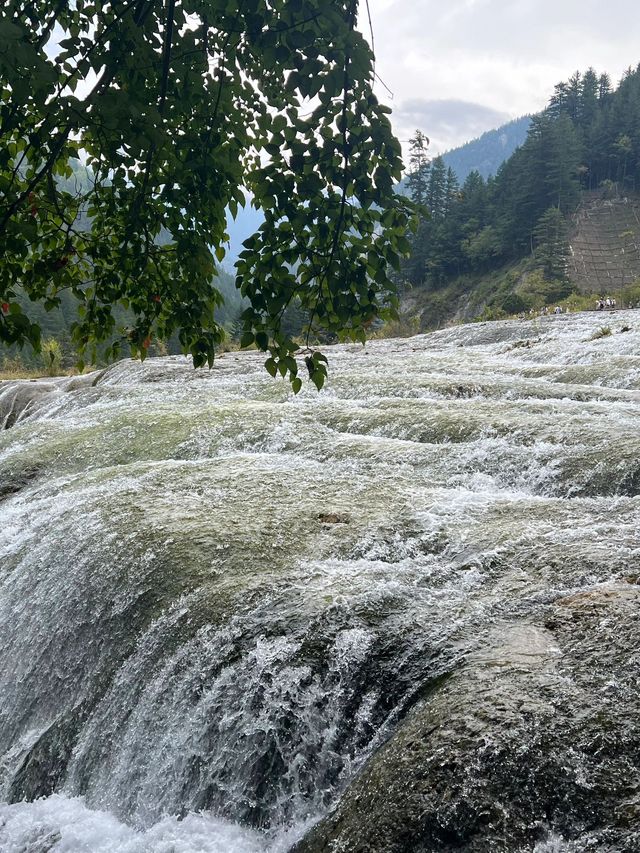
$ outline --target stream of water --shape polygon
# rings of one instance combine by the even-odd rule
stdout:
[[[26,407],[12,383],[0,383],[0,434],[0,849],[4,853],[196,853],[285,853],[307,827],[330,809],[367,759],[422,697],[496,625],[526,615],[554,598],[626,576],[640,555],[640,312],[619,312],[607,318],[613,334],[594,339],[603,319],[597,313],[456,327],[426,336],[327,348],[331,375],[326,391],[290,394],[287,383],[268,378],[256,353],[226,353],[211,371],[195,370],[181,357],[119,363],[84,382],[54,381]],[[562,839],[550,838],[540,850],[565,850]]]

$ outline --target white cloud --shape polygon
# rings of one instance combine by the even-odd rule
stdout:
[[[546,104],[556,83],[567,78],[575,71],[593,66],[599,73],[607,71],[616,82],[627,67],[640,63],[640,17],[632,0],[611,0],[605,5],[599,0],[409,0],[369,0],[375,38],[378,74],[394,94],[391,99],[381,84],[378,96],[393,107],[392,122],[404,142],[415,128],[410,121],[411,103],[468,102],[470,117],[461,109],[452,113],[445,129],[436,114],[424,112],[424,120],[432,120],[432,126],[425,125],[420,128],[433,139],[432,152],[465,142],[478,134],[482,116],[504,116],[505,120],[540,110]],[[362,29],[367,30],[366,15],[361,20]],[[479,131],[497,126],[493,122]]]
[[[461,135],[468,139],[477,137],[485,131],[496,127],[510,119],[509,115],[478,103],[456,99],[429,100],[420,98],[413,98],[403,102],[395,109],[393,118],[396,132],[404,141],[410,137],[417,128],[429,128],[430,148],[432,152],[437,153],[456,146]]]

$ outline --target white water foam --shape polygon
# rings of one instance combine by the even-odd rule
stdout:
[[[275,839],[204,814],[189,814],[180,820],[175,817],[166,817],[147,829],[138,831],[123,823],[107,812],[88,808],[81,797],[74,798],[56,794],[34,802],[0,806],[0,850],[4,853],[284,853],[302,829],[290,832]]]

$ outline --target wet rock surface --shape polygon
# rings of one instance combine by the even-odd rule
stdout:
[[[0,426],[5,429],[9,429],[17,423],[21,416],[35,409],[42,400],[48,400],[50,394],[57,390],[57,384],[41,381],[35,381],[27,383],[22,381],[10,382],[4,382],[0,384]]]
[[[640,589],[624,584],[617,584],[558,599],[547,611],[545,622],[495,626],[482,638],[481,645],[425,701],[415,708],[398,730],[369,761],[332,814],[320,822],[293,851],[297,853],[439,853],[534,850],[552,832],[585,850],[637,851],[640,847],[639,803],[640,733],[636,722],[640,713],[640,658],[637,639],[640,626]]]
[[[330,348],[330,379],[322,394],[306,388],[298,395],[266,375],[260,353],[227,353],[209,373],[177,357],[114,364],[98,380],[57,380],[29,406],[9,405],[14,425],[0,431],[0,833],[0,850],[61,853],[286,853],[299,841],[306,853],[465,853],[638,853],[637,583],[640,563],[638,480],[640,400],[640,312],[625,314],[630,333],[592,340],[601,318],[588,315],[460,327],[418,338]]]
[[[27,752],[12,779],[7,791],[8,802],[30,801],[47,796],[52,793],[63,778],[81,723],[87,711],[81,706],[57,719],[41,734]]]
[[[22,420],[50,403],[52,396],[61,393],[81,390],[95,385],[106,371],[96,371],[84,375],[68,377],[61,377],[49,380],[10,380],[0,381],[0,429],[9,429]]]

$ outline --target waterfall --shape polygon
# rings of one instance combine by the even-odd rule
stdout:
[[[119,363],[87,378],[0,385],[0,669],[0,850],[34,853],[70,851],[284,853],[336,804],[370,759],[407,718],[501,627],[537,617],[551,601],[628,576],[638,561],[640,470],[640,316],[619,311],[610,337],[591,339],[600,318],[588,314],[462,326],[411,339],[329,347],[330,381],[321,395],[307,389],[295,397],[284,382],[267,377],[257,353],[225,353],[210,373],[176,357]],[[564,850],[564,839],[551,833],[537,850]]]

